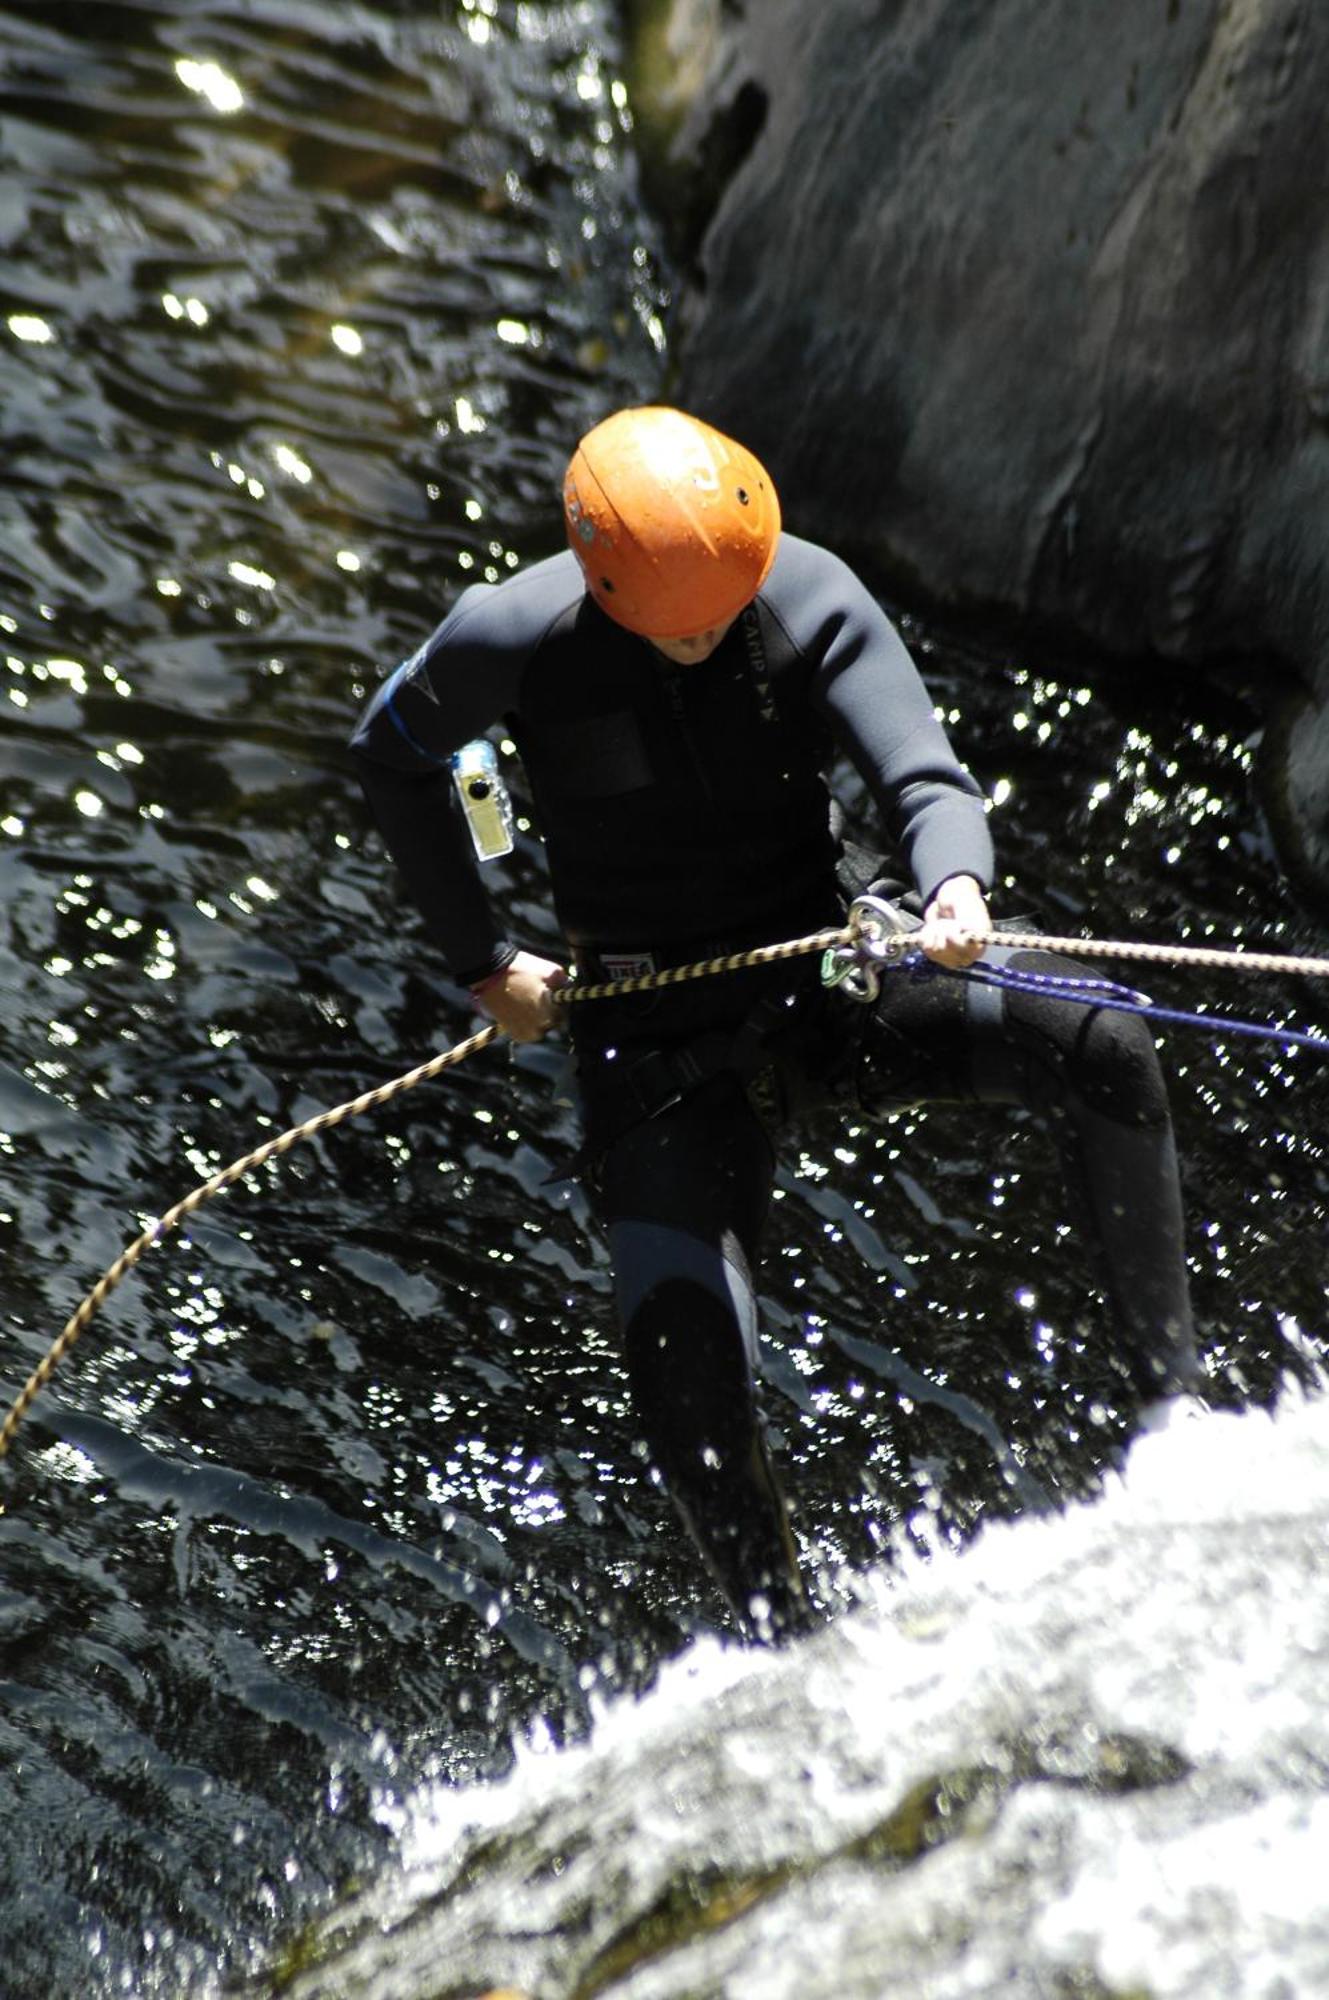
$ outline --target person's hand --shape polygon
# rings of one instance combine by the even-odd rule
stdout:
[[[991,922],[982,890],[975,879],[967,875],[958,875],[943,882],[925,911],[922,929],[917,933],[915,941],[929,958],[950,969],[961,969],[974,963],[985,948],[973,938],[990,930]]]
[[[561,965],[520,950],[510,965],[472,991],[476,1005],[490,1015],[504,1033],[514,1042],[531,1042],[541,1040],[555,1023],[554,990],[568,983],[569,975]]]

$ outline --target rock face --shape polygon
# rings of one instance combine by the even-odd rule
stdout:
[[[1329,84],[1329,11],[1312,0],[1122,0],[1110,11],[1025,0],[657,0],[636,7],[636,93],[652,191],[672,217],[687,279],[675,344],[676,395],[766,456],[787,497],[790,524],[836,545],[914,599],[1140,660],[1203,667],[1256,694],[1271,716],[1268,802],[1290,866],[1324,898],[1329,877],[1329,152],[1322,141]]]
[[[1329,1993],[1329,1899],[1322,1862],[1329,1835],[1329,1625],[1321,1584],[1329,1516],[1329,1405],[1201,1419],[1143,1439],[1098,1503],[993,1527],[969,1550],[903,1561],[876,1601],[776,1656],[698,1645],[641,1701],[606,1710],[589,1745],[522,1758],[506,1787],[419,1795],[405,1809],[407,1865],[298,1941],[269,1991],[288,2000],[411,2000],[441,1994],[612,2000],[973,2000],[974,1995],[1271,1999]]]

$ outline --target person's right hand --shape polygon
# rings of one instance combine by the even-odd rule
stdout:
[[[490,1016],[510,1039],[516,1042],[531,1042],[541,1040],[555,1023],[554,990],[568,983],[569,975],[561,965],[520,950],[510,965],[474,992],[475,1004]]]

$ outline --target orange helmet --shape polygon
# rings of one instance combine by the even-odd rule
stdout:
[[[615,622],[648,639],[688,638],[733,619],[752,599],[770,571],[780,530],[780,509],[771,480],[754,455],[700,420],[669,407],[651,406],[620,410],[588,432],[573,455],[564,480],[564,509],[568,538],[594,600]]]

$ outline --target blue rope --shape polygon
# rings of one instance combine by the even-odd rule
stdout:
[[[1329,1052],[1329,1037],[1250,1021],[1171,1008],[1151,1001],[1148,996],[1134,989],[1105,980],[1012,967],[1000,968],[977,963],[967,968],[948,968],[926,958],[921,952],[912,951],[900,963],[914,973],[941,973],[986,985],[1033,992],[1049,998],[1138,1015],[1163,1024],[1205,1028],[1221,1038],[1231,1035],[1278,1042],[1282,1047],[1305,1047],[1324,1053]]]

